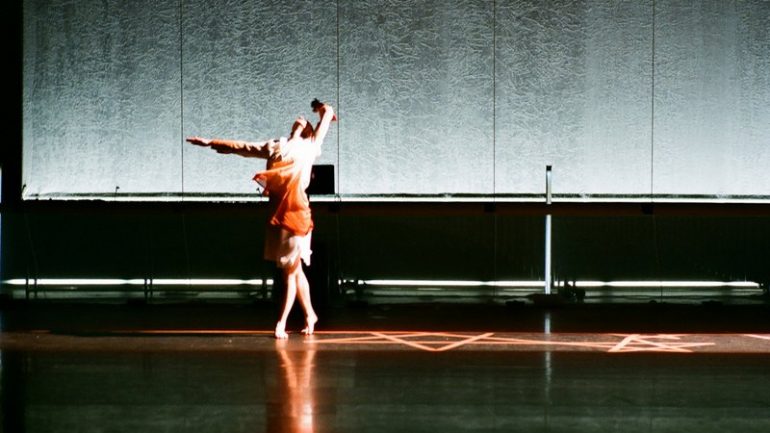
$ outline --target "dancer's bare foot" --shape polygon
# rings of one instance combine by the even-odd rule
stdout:
[[[278,322],[275,329],[275,338],[278,339],[288,339],[288,334],[285,330],[285,323],[283,322]]]
[[[308,335],[312,335],[314,332],[314,328],[319,318],[315,315],[311,315],[313,316],[308,316],[306,319],[306,326],[302,331],[303,334]]]

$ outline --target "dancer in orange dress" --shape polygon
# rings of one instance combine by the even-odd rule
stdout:
[[[264,253],[267,260],[274,261],[282,271],[286,289],[286,295],[281,315],[275,327],[275,338],[287,339],[286,320],[297,296],[306,315],[306,325],[302,332],[311,336],[318,318],[311,304],[309,283],[303,271],[301,261],[309,266],[311,252],[310,245],[313,223],[307,195],[305,191],[309,184],[313,163],[320,154],[322,144],[332,121],[336,119],[333,108],[327,104],[320,103],[316,98],[311,104],[313,111],[319,114],[320,120],[315,128],[303,117],[298,117],[292,126],[289,138],[256,142],[196,137],[186,137],[187,142],[197,145],[210,147],[219,153],[267,159],[267,169],[255,175],[254,180],[262,186],[269,197],[270,218],[267,226]]]

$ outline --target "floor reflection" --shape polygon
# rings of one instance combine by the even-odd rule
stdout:
[[[574,349],[567,351],[546,350],[503,351],[504,346],[468,340],[474,334],[422,335],[408,341],[434,350],[424,350],[370,335],[345,335],[338,338],[359,338],[371,345],[331,346],[320,344],[327,336],[276,342],[269,335],[237,338],[223,337],[160,337],[148,339],[157,347],[177,348],[161,352],[134,345],[138,337],[121,338],[123,351],[100,350],[110,346],[104,336],[99,350],[2,350],[0,391],[3,397],[0,432],[27,433],[143,432],[259,433],[382,432],[542,432],[565,431],[719,433],[726,431],[770,432],[770,377],[767,373],[768,354],[700,353],[630,351],[611,353]],[[201,351],[218,339],[234,347],[248,343],[252,350]],[[770,345],[770,335],[753,334],[740,340],[743,344]],[[551,342],[566,343],[569,336],[551,333]],[[439,350],[463,342],[467,345],[450,350]],[[625,338],[604,335],[617,343]]]
[[[309,348],[305,350],[288,350],[288,341],[278,339],[276,346],[282,378],[277,393],[283,404],[280,410],[280,416],[269,416],[268,431],[273,432],[312,433],[316,432],[316,424],[314,414],[316,403],[314,376],[316,350]]]

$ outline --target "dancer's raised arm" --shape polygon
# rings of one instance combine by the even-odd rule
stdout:
[[[329,105],[321,102],[316,99],[311,102],[311,106],[313,111],[318,113],[321,118],[314,131],[314,138],[317,143],[322,143],[329,129],[331,122],[337,119],[333,108]]]
[[[278,141],[272,140],[261,142],[250,142],[238,140],[231,140],[215,138],[205,138],[196,136],[186,137],[186,141],[199,146],[209,147],[221,154],[234,154],[246,157],[250,157],[268,159],[276,152],[279,146]]]

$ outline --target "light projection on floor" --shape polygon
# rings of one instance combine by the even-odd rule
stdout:
[[[85,334],[69,335],[48,330],[21,332],[4,332],[0,341],[0,350],[127,351],[178,351],[181,343],[185,350],[197,351],[256,352],[277,350],[302,371],[312,368],[314,355],[322,351],[419,351],[437,354],[460,350],[506,352],[575,352],[617,354],[650,353],[683,354],[770,354],[770,334],[706,333],[654,333],[486,332],[399,331],[387,330],[318,331],[312,336],[304,336],[296,332],[290,332],[290,339],[278,344],[273,336],[273,330],[233,329],[147,329],[143,330],[116,329]]]
[[[652,335],[638,334],[600,334],[594,335],[548,334],[526,336],[489,333],[475,334],[432,332],[362,332],[346,336],[316,339],[306,341],[312,345],[403,345],[417,349],[432,352],[441,352],[464,347],[475,346],[474,349],[511,349],[515,346],[546,350],[599,350],[611,353],[638,352],[659,352],[692,353],[694,349],[716,345],[714,341],[688,341],[688,334],[656,334]],[[696,336],[690,340],[699,340]]]

